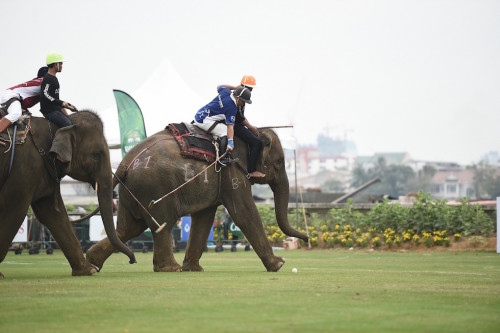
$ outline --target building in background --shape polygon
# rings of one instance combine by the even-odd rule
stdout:
[[[437,171],[431,180],[431,195],[436,198],[451,200],[458,200],[461,198],[465,197],[470,200],[476,199],[477,197],[475,187],[475,170],[469,169],[464,170]]]

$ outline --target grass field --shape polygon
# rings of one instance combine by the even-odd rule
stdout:
[[[288,261],[279,273],[267,273],[254,252],[209,252],[204,254],[201,263],[206,271],[202,273],[152,273],[152,253],[136,253],[139,264],[131,265],[123,254],[114,254],[106,263],[101,273],[88,277],[72,277],[69,265],[61,253],[32,255],[10,253],[0,267],[5,276],[0,282],[0,332],[333,332],[500,332],[500,255],[493,252],[380,252],[337,250],[299,250],[276,252]],[[182,262],[183,252],[176,254],[177,261]],[[298,268],[298,273],[291,273],[293,267]]]

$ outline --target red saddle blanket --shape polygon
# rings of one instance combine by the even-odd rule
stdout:
[[[215,161],[216,157],[216,149],[215,147],[216,141],[213,136],[202,130],[198,127],[194,125],[185,123],[170,123],[165,129],[174,137],[180,148],[181,155],[187,158],[191,158],[211,163]]]

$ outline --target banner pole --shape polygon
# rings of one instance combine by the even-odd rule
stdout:
[[[500,197],[497,197],[497,207],[496,211],[497,221],[497,254],[500,253],[500,217],[499,213],[500,209]]]

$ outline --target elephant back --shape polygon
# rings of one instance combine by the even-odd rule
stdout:
[[[24,125],[20,125],[16,131],[15,150],[13,147],[10,139],[6,141],[1,139],[0,144],[0,190],[8,178],[26,178],[27,175],[31,174],[37,170],[44,168],[43,156],[48,154],[51,146],[52,139],[58,128],[45,119],[38,117],[30,117],[22,121]],[[9,128],[7,135],[13,136],[13,128]],[[8,172],[12,161],[12,166],[10,176]],[[14,150],[14,155],[11,155]]]

